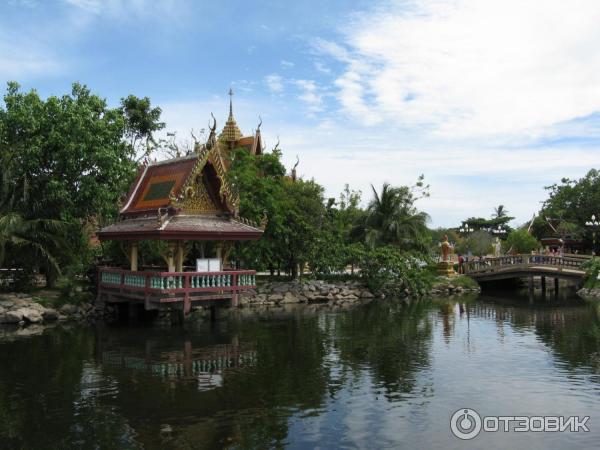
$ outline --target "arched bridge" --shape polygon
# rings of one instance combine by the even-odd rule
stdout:
[[[521,278],[538,276],[578,281],[582,281],[585,277],[586,273],[582,266],[587,259],[582,257],[566,257],[535,255],[516,255],[512,256],[506,256],[481,260],[470,261],[462,264],[463,272],[476,280],[481,282],[515,278]]]

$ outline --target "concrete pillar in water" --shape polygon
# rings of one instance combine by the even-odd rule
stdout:
[[[543,276],[541,278],[541,284],[542,294],[545,295],[546,291],[546,278],[547,277]]]
[[[128,316],[129,320],[137,320],[139,317],[139,305],[135,303],[130,302],[129,304],[128,302]]]
[[[529,292],[532,293],[533,293],[534,289],[534,277],[531,275],[530,274],[528,281]]]

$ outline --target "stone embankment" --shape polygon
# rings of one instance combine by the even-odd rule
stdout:
[[[320,303],[343,304],[372,299],[376,296],[366,287],[358,281],[336,282],[329,282],[321,280],[312,280],[304,282],[297,281],[285,282],[269,282],[259,285],[256,290],[246,291],[240,300],[241,306],[277,305],[299,303]]]
[[[277,305],[299,303],[329,303],[335,305],[340,305],[352,303],[362,300],[368,300],[378,297],[384,297],[383,293],[378,295],[371,292],[361,281],[330,282],[319,280],[312,280],[304,282],[297,281],[285,282],[269,282],[259,285],[256,290],[248,291],[241,297],[241,306]],[[470,286],[465,286],[455,283],[451,277],[435,283],[429,293],[433,296],[446,296],[461,295],[480,292],[480,287],[476,285]]]
[[[444,296],[463,295],[473,293],[481,293],[481,288],[476,284],[469,286],[464,286],[457,283],[455,278],[444,278],[444,279],[436,281],[430,290],[428,295],[435,296]]]
[[[36,324],[70,320],[76,321],[93,320],[102,316],[103,312],[102,308],[95,308],[91,303],[82,303],[79,305],[69,304],[65,304],[58,308],[46,307],[39,303],[30,295],[22,293],[16,293],[12,294],[4,294],[0,295],[0,324]]]
[[[600,300],[600,288],[583,288],[576,292],[578,296],[586,300]]]

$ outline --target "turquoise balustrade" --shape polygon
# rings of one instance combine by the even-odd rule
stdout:
[[[136,275],[126,274],[124,278],[124,284],[130,286],[141,287],[145,287],[145,277],[140,275]]]
[[[120,284],[121,280],[121,275],[120,273],[108,272],[102,272],[101,276],[101,280],[103,283],[114,284]]]

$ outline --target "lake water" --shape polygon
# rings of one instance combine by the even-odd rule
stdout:
[[[257,312],[243,311],[215,323],[162,328],[145,325],[122,325],[111,327],[54,327],[32,337],[18,337],[8,330],[0,333],[0,448],[205,449],[227,448],[360,449],[397,448],[525,448],[530,449],[597,448],[600,437],[600,307],[571,297],[530,300],[513,293],[459,300],[377,301],[342,311],[306,306]],[[450,417],[459,408],[472,408],[482,416],[564,415],[590,416],[587,432],[567,433],[481,432],[474,440],[462,441],[450,434]]]

